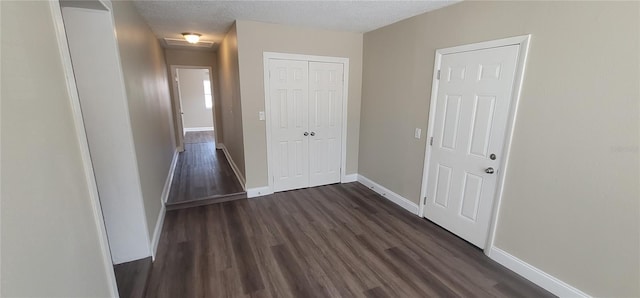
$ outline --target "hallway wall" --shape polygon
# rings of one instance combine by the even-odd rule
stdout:
[[[243,121],[240,86],[238,51],[238,40],[236,24],[234,24],[226,35],[218,50],[218,60],[219,64],[218,73],[219,78],[222,127],[222,135],[223,143],[240,172],[241,179],[245,179],[246,175],[245,164],[245,151],[243,133]]]
[[[0,1],[1,71],[0,75],[2,107],[0,117],[1,150],[0,160],[0,194],[2,205],[0,211],[0,260],[0,297],[109,297],[113,295],[107,272],[112,269],[105,262],[98,232],[98,227],[91,201],[72,113],[71,103],[49,3],[45,1]]]
[[[161,198],[172,160],[176,149],[174,136],[173,121],[164,52],[155,36],[130,1],[113,1],[113,10],[115,21],[117,37],[129,104],[129,110],[143,195],[147,224],[149,235],[153,237],[163,202]]]

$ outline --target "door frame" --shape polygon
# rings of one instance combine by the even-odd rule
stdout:
[[[184,152],[184,130],[181,112],[177,109],[181,106],[181,100],[179,90],[179,82],[176,81],[177,69],[208,69],[212,95],[212,113],[214,138],[217,150],[222,148],[218,139],[218,130],[216,127],[216,107],[214,95],[214,91],[213,70],[211,66],[176,65],[170,65],[170,78],[172,89],[173,87],[172,94],[174,108],[173,108],[175,123],[174,127],[176,135],[176,145],[178,152]]]
[[[430,165],[430,159],[432,151],[432,147],[429,143],[429,138],[433,136],[433,130],[436,110],[436,103],[439,85],[438,72],[441,68],[442,55],[515,45],[519,45],[513,85],[513,90],[511,95],[512,99],[507,120],[503,153],[504,157],[501,161],[497,176],[496,194],[494,198],[489,226],[489,230],[487,244],[484,249],[484,253],[488,255],[494,245],[495,235],[498,219],[500,206],[504,190],[504,181],[506,177],[508,168],[508,164],[516,119],[521,93],[529,47],[531,38],[531,34],[519,36],[440,49],[436,50],[434,64],[431,95],[427,139],[425,153],[419,210],[419,216],[424,217],[425,206],[427,193],[428,173]]]
[[[271,194],[273,191],[273,171],[274,165],[271,147],[271,121],[269,116],[271,111],[270,108],[270,87],[269,64],[269,59],[293,60],[313,62],[322,62],[343,64],[343,93],[342,114],[341,161],[340,165],[341,169],[340,178],[341,183],[350,182],[346,176],[346,159],[347,141],[348,97],[349,75],[349,58],[324,56],[319,56],[299,54],[295,54],[272,52],[263,52],[264,84],[264,88],[265,96],[264,103],[267,156],[268,188]]]
[[[80,105],[80,101],[74,76],[73,67],[71,61],[71,56],[68,44],[61,7],[62,6],[59,0],[49,1],[49,6],[53,21],[59,53],[61,57],[63,70],[65,74],[66,88],[67,90],[73,118],[73,123],[80,151],[80,155],[83,165],[85,180],[87,184],[97,236],[103,263],[105,267],[106,280],[112,297],[118,297],[118,288],[113,267],[113,262],[102,209],[98,192],[93,165],[90,154],[89,146],[85,127]],[[92,9],[108,11],[110,15],[112,24],[115,24],[113,17],[111,1],[105,0],[95,0],[83,3]],[[156,253],[151,251],[152,255]],[[119,52],[117,54],[119,60]]]

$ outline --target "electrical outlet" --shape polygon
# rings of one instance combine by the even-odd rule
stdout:
[[[264,111],[260,111],[259,114],[259,120],[264,121],[265,119],[265,113]]]
[[[417,139],[420,139],[421,137],[421,130],[420,128],[416,128],[415,131],[414,137]]]

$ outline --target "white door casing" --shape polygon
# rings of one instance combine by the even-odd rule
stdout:
[[[274,168],[272,170],[274,182],[274,191],[279,191],[302,188],[309,186],[309,165],[308,108],[309,94],[308,73],[309,65],[307,61],[284,60],[271,59],[269,64],[270,80],[270,103],[271,119],[270,123],[271,137],[271,148]]]
[[[341,177],[340,166],[341,159],[342,121],[343,79],[343,65],[339,63],[309,62],[309,126],[310,140],[309,144],[310,180],[309,187],[340,182]]]
[[[477,246],[481,248],[485,247],[497,189],[498,173],[501,169],[510,112],[512,106],[513,92],[520,45],[511,45],[441,55],[440,73],[434,105],[435,109],[432,132],[432,142],[427,173],[424,216]],[[491,154],[495,154],[495,159],[490,158]]]

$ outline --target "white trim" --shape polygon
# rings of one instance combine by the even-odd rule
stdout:
[[[553,276],[533,266],[504,251],[496,247],[491,247],[488,254],[490,258],[539,286],[560,297],[592,297],[587,294]]]
[[[214,127],[193,127],[191,128],[183,128],[184,132],[192,132],[209,131],[214,131]]]
[[[269,60],[273,59],[296,60],[318,62],[339,63],[343,64],[343,74],[344,78],[343,85],[342,127],[341,162],[341,183],[348,183],[350,178],[345,174],[346,164],[347,141],[348,107],[349,73],[349,58],[338,57],[320,56],[296,54],[269,52],[263,52],[263,60],[264,98],[266,142],[267,146],[268,185],[269,189],[273,189],[272,168],[274,167],[271,149],[271,136],[270,109],[269,96],[270,92],[269,69]]]
[[[167,202],[176,167],[179,155],[179,152],[176,150],[173,155],[169,170],[161,196],[161,201],[163,204]]]
[[[159,212],[158,219],[155,227],[151,245],[151,256],[153,261],[155,261],[156,256],[160,238],[163,226],[166,213],[166,209],[164,203],[161,205],[161,209]]]
[[[156,260],[155,259],[159,242],[166,212],[165,205],[168,199],[177,163],[179,155],[179,151],[175,150],[172,159],[163,190],[161,197],[161,207],[154,231],[152,239],[151,246],[152,260]]]
[[[515,124],[516,113],[520,98],[524,74],[531,35],[524,35],[514,37],[471,44],[436,50],[432,83],[427,140],[434,134],[433,130],[435,118],[436,108],[435,102],[437,98],[438,90],[438,84],[437,73],[441,66],[442,55],[477,50],[498,47],[513,45],[519,45],[518,59],[514,78],[513,91],[512,96],[513,100],[510,107],[506,130],[504,149],[504,157],[501,162],[497,176],[497,190],[489,227],[488,240],[484,250],[485,254],[489,254],[489,248],[494,247],[495,233],[500,205],[504,188],[504,182],[508,168],[508,163]],[[422,184],[421,188],[419,216],[424,217],[425,200],[427,193],[428,172],[432,147],[427,143],[425,153]]]
[[[219,145],[228,161],[231,166],[232,169],[238,180],[242,186],[243,190],[246,190],[246,185],[245,187],[246,182],[240,171],[238,167],[232,158],[225,145],[220,143]]]
[[[252,198],[264,196],[273,194],[274,193],[270,187],[269,186],[265,186],[263,187],[259,187],[255,188],[247,189],[247,198]]]
[[[347,183],[354,182],[358,181],[358,174],[348,174],[344,175],[341,181],[341,183]]]
[[[93,166],[89,151],[89,147],[81,111],[79,98],[71,61],[71,57],[67,42],[66,32],[64,28],[64,23],[59,1],[49,1],[50,8],[55,28],[59,53],[61,57],[65,76],[66,85],[69,96],[72,111],[73,121],[80,151],[81,158],[93,213],[94,221],[96,225],[100,250],[111,297],[118,297],[119,295],[113,267],[113,263],[108,241],[104,219],[102,213]]]
[[[364,185],[368,187],[375,192],[379,194],[390,201],[396,204],[405,209],[413,214],[418,215],[419,210],[418,205],[413,202],[390,190],[368,178],[362,175],[357,174],[357,181]]]
[[[177,109],[182,106],[179,91],[178,83],[175,79],[177,74],[177,69],[208,69],[211,88],[212,92],[214,92],[213,70],[211,66],[176,65],[175,65],[169,65],[170,72],[169,75],[173,90],[172,98],[174,107],[173,111],[173,115],[176,124],[174,128],[178,137],[176,140],[176,146],[179,152],[184,152],[184,133],[190,131],[205,131],[203,130],[190,130],[183,127],[182,113]],[[211,109],[214,128],[216,121],[216,110],[215,97],[212,102],[212,109]],[[212,127],[206,130],[214,130],[214,137],[216,144],[219,142],[217,131]]]

